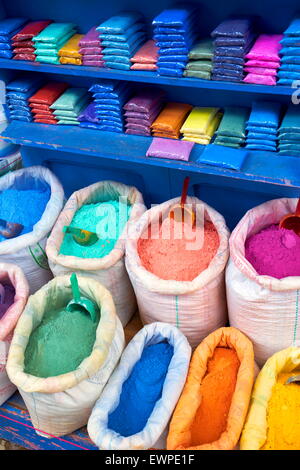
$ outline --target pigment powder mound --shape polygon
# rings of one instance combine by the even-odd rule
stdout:
[[[277,225],[272,225],[251,236],[247,240],[245,246],[245,257],[252,265],[259,275],[267,275],[279,279],[290,276],[300,276],[300,237],[290,230],[282,229]]]
[[[204,227],[195,227],[191,229],[187,224],[179,224],[168,217],[160,224],[153,224],[148,230],[147,234],[142,236],[138,241],[137,247],[139,256],[142,264],[146,270],[152,273],[161,279],[167,280],[186,281],[192,281],[206,269],[216,254],[219,247],[219,237],[214,225],[210,222],[206,221]]]
[[[206,374],[203,379],[200,388],[201,398],[201,402],[196,414],[194,421],[191,427],[191,439],[190,446],[197,446],[214,442],[219,439],[222,433],[226,430],[228,415],[230,408],[234,391],[236,386],[237,376],[240,364],[237,353],[232,349],[217,347],[214,352],[213,357],[208,361]]]
[[[291,376],[298,374],[294,372],[294,373],[280,373],[273,388],[271,398],[268,405],[267,412],[267,439],[262,449],[263,450],[300,450],[300,386],[295,383],[285,385],[286,380]]]
[[[131,210],[131,206],[122,201],[110,200],[109,201],[92,204],[86,204],[76,211],[70,226],[75,227],[97,233],[99,240],[94,244],[90,246],[83,246],[75,242],[71,234],[65,234],[63,241],[60,248],[60,254],[69,256],[73,256],[83,258],[101,258],[108,255],[112,250],[123,231],[126,224],[130,216]]]
[[[140,359],[133,368],[130,375],[123,385],[119,403],[117,407],[108,417],[108,428],[125,437],[133,435],[143,430],[157,402],[161,397],[164,383],[168,368],[174,352],[173,346],[166,342],[162,342],[145,347]]]
[[[2,285],[4,289],[4,295],[2,299],[1,297],[0,310],[0,319],[2,318],[8,309],[14,302],[15,293],[15,289],[12,284],[8,283],[2,283]]]
[[[44,185],[39,189],[22,190],[16,189],[10,189],[0,192],[0,218],[6,221],[20,224],[25,226],[20,234],[21,235],[31,232],[33,230],[33,226],[40,220],[45,210],[47,204],[50,198],[50,188],[48,185]],[[0,234],[0,242],[6,239]]]
[[[56,310],[46,313],[38,327],[31,333],[25,353],[25,372],[37,377],[47,378],[73,371],[78,367],[83,360],[91,354],[96,337],[96,332],[99,320],[95,323],[91,320],[90,316],[79,311],[68,311],[63,309],[61,310]]]

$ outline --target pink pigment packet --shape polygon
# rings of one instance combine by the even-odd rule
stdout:
[[[154,40],[148,40],[136,53],[130,60],[135,63],[154,64],[156,64],[158,57],[158,48],[156,45]]]
[[[258,38],[250,51],[245,57],[248,59],[263,60],[270,61],[274,61],[278,62],[280,58],[279,57],[279,52],[282,47],[280,42],[284,35],[271,35],[261,34]]]
[[[194,145],[194,142],[175,140],[163,138],[158,138],[154,137],[152,142],[147,151],[146,156],[151,157],[162,158],[176,160],[189,161],[190,154]]]
[[[124,132],[127,134],[132,135],[136,135],[151,136],[151,135],[150,131],[139,131],[131,129],[128,129]]]
[[[93,66],[99,67],[103,67],[105,66],[105,62],[103,61],[91,60],[87,60],[83,59],[82,63],[84,64],[82,65]]]
[[[129,68],[132,70],[142,70],[151,71],[155,71],[159,68],[154,64],[147,64],[139,63],[135,63]]]
[[[249,60],[245,62],[245,66],[246,66],[253,67],[251,66],[258,67],[264,67],[278,69],[280,66],[280,61],[273,61],[253,60],[249,59],[251,60]]]
[[[243,80],[243,82],[248,83],[266,85],[276,85],[276,78],[274,77],[263,75],[256,74],[252,73],[248,73],[246,77]]]
[[[264,68],[258,67],[245,67],[244,70],[245,72],[257,74],[262,75],[277,76],[277,70],[275,69]]]

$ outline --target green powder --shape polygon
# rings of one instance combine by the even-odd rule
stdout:
[[[94,204],[87,204],[83,206],[76,212],[70,225],[71,227],[75,227],[97,233],[99,239],[94,245],[88,246],[80,245],[74,241],[72,234],[65,234],[63,241],[60,248],[60,254],[65,255],[83,258],[101,258],[109,254],[114,247],[122,232],[130,216],[131,210],[131,206],[125,202],[113,200],[108,201]]]
[[[90,316],[78,311],[70,312],[64,309],[59,309],[45,314],[40,324],[31,334],[25,353],[25,372],[35,376],[45,378],[59,375],[75,370],[85,358],[91,354],[96,337],[96,332],[99,321],[93,323]]]

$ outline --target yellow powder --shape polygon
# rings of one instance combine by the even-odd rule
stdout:
[[[267,440],[261,450],[300,450],[300,385],[294,384],[285,385],[286,380],[291,376],[297,375],[294,371],[294,373],[283,373],[279,375],[276,383],[273,388],[272,393],[267,412],[267,424],[268,428],[267,435]]]

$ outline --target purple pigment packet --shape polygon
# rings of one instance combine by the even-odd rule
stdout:
[[[125,104],[124,109],[127,111],[138,112],[142,112],[151,114],[151,113],[161,102],[165,96],[165,92],[161,90],[146,89],[139,92]]]
[[[96,110],[95,105],[94,103],[90,103],[85,109],[78,117],[78,121],[86,121],[96,123],[100,122],[99,121],[96,115]]]
[[[150,132],[150,130],[149,126],[145,126],[141,124],[136,124],[134,125],[129,123],[125,125],[126,129],[138,131]]]
[[[153,138],[152,142],[147,151],[146,156],[149,157],[163,158],[177,160],[189,161],[189,157],[191,152],[194,145],[194,142],[175,140],[163,138]]]
[[[103,49],[100,47],[82,47],[81,49],[80,47],[79,53],[83,55],[98,55],[98,56],[102,54]]]
[[[92,28],[91,28],[87,34],[81,39],[79,43],[80,47],[99,47],[100,43],[101,45],[100,37],[99,39],[100,33],[96,30],[96,26]]]
[[[136,135],[151,136],[151,133],[147,131],[148,132],[144,131],[138,131],[138,132],[134,130],[130,129],[128,129],[124,132],[127,134],[132,135]]]
[[[88,60],[83,58],[83,65],[92,66],[101,67],[105,67],[105,62],[100,60]]]

